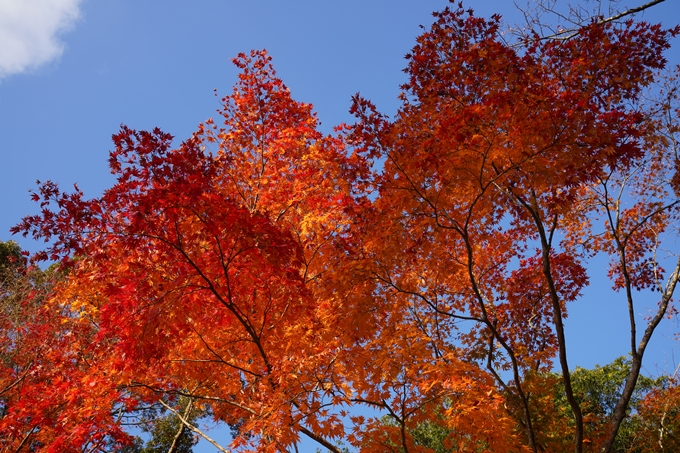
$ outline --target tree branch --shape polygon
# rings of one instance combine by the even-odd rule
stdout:
[[[615,21],[627,16],[640,12],[665,1],[666,0],[653,0],[638,7],[632,8],[604,19],[602,19],[596,22],[601,25],[606,23]],[[544,40],[552,39],[559,40],[567,40],[572,38],[577,35],[580,28],[570,28],[539,39]]]
[[[172,408],[168,405],[161,399],[159,402],[162,405],[168,410],[177,416],[180,421],[189,429],[197,434],[209,442],[220,451],[224,453],[230,453],[218,444],[218,443],[208,436],[202,431],[190,423],[177,411]]]

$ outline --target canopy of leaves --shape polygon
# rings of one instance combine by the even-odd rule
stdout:
[[[665,376],[653,379],[641,375],[636,386],[630,405],[630,411],[623,423],[612,451],[619,453],[635,453],[665,451],[673,451],[675,444],[676,417],[678,412],[677,402],[670,402],[664,405],[666,413],[652,413],[645,408],[659,405],[654,400],[661,395],[671,395],[677,391],[675,381]],[[631,360],[621,356],[610,364],[589,369],[577,367],[572,373],[573,385],[582,407],[586,421],[586,443],[591,444],[595,442],[592,436],[604,435],[609,417],[613,414],[617,402],[621,396],[624,384],[631,368]],[[565,398],[560,375],[549,373],[531,378],[554,386],[552,395],[546,395],[554,405],[549,412],[539,412],[548,408],[537,405],[537,413],[533,415],[538,423],[561,423],[564,431],[573,428],[573,421],[568,403]],[[423,422],[410,431],[415,444],[431,449],[436,453],[447,453],[457,448],[449,441],[457,436],[447,425],[442,416]],[[570,439],[564,438],[557,429],[553,429],[552,436],[543,440],[542,448],[546,451],[569,451],[571,447]],[[395,424],[386,416],[383,421],[388,424]]]
[[[567,40],[527,40],[511,46],[499,33],[499,18],[482,19],[460,8],[437,12],[434,25],[420,36],[409,57],[400,111],[391,121],[360,96],[353,100],[357,123],[323,136],[311,105],[295,101],[263,50],[240,55],[233,61],[241,71],[233,92],[222,98],[218,119],[205,121],[192,136],[174,148],[172,136],[160,130],[137,131],[124,126],[114,137],[109,166],[117,181],[99,197],[87,200],[79,190],[64,192],[53,182],[42,183],[33,195],[41,213],[24,218],[12,231],[50,241],[32,260],[55,260],[63,277],[41,293],[32,279],[17,300],[21,322],[3,314],[2,354],[10,356],[1,379],[0,445],[8,451],[105,451],[135,447],[122,423],[141,423],[148,407],[163,406],[170,417],[154,425],[164,447],[171,431],[191,445],[189,432],[210,439],[182,402],[235,429],[230,451],[276,452],[294,450],[302,435],[337,453],[340,440],[358,451],[429,452],[428,441],[461,451],[515,452],[611,450],[631,406],[659,425],[665,440],[676,415],[661,402],[676,390],[639,377],[645,349],[658,323],[671,313],[680,264],[672,262],[667,273],[658,251],[673,246],[678,227],[676,90],[668,89],[658,103],[646,101],[665,65],[663,54],[676,31],[634,21],[618,24],[593,20]],[[610,277],[631,316],[631,361],[600,368],[603,379],[569,368],[563,319],[589,283],[586,260],[598,253],[611,257]],[[650,290],[658,296],[657,308],[639,336],[635,316],[638,293]],[[17,276],[30,274],[11,245],[1,249]],[[550,374],[555,362],[562,373]]]

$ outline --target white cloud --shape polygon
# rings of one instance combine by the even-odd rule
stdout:
[[[79,15],[79,5],[83,0],[0,0],[0,79],[9,75],[28,71],[60,57],[64,49],[64,44],[59,40],[60,34],[72,28]]]

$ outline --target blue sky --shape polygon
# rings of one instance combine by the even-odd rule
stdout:
[[[212,92],[229,93],[237,75],[230,61],[237,53],[266,48],[274,58],[274,65],[296,100],[314,104],[325,132],[340,122],[349,121],[350,97],[357,92],[374,101],[380,110],[393,115],[398,105],[399,84],[404,80],[404,57],[424,25],[431,23],[431,12],[447,6],[446,0],[272,1],[195,0],[190,2],[171,0],[0,0],[0,236],[0,240],[15,239],[26,249],[35,250],[38,246],[20,237],[10,237],[8,230],[25,215],[37,212],[27,193],[37,180],[55,180],[65,188],[77,183],[87,196],[98,196],[113,180],[106,165],[111,136],[122,123],[136,129],[161,128],[181,140],[189,136],[200,122],[214,115],[219,102]],[[589,289],[588,300],[574,306],[567,325],[571,366],[603,364],[626,352],[626,332],[615,334],[627,319],[621,297],[602,296],[609,285],[608,281]],[[658,331],[645,364],[652,375],[680,362],[680,349],[671,336],[680,329],[675,319]],[[511,23],[520,19],[511,0],[478,0],[465,3],[482,16],[501,12]],[[680,1],[667,0],[645,12],[644,19],[675,26],[671,19],[680,17]],[[601,281],[603,262],[590,266],[592,280]],[[667,57],[676,64],[680,62],[680,41]],[[630,0],[628,7],[647,2]]]

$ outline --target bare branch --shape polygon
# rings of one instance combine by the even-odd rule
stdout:
[[[220,446],[218,443],[208,436],[202,431],[192,424],[181,414],[168,405],[161,399],[159,402],[162,405],[168,410],[174,414],[186,427],[200,436],[212,444],[216,448],[220,451],[224,453],[229,453],[229,451]]]
[[[546,36],[539,37],[540,40],[568,40],[576,36],[587,18],[578,17],[578,20],[571,20],[567,17],[550,8],[544,8],[549,12],[563,18],[563,19],[575,24],[577,26],[558,31]],[[617,13],[610,16],[596,21],[599,24],[603,24],[616,21],[628,16],[641,12],[665,1],[666,0],[652,0],[638,7],[630,8],[622,12]],[[530,22],[531,14],[518,7],[523,13],[527,21]]]

